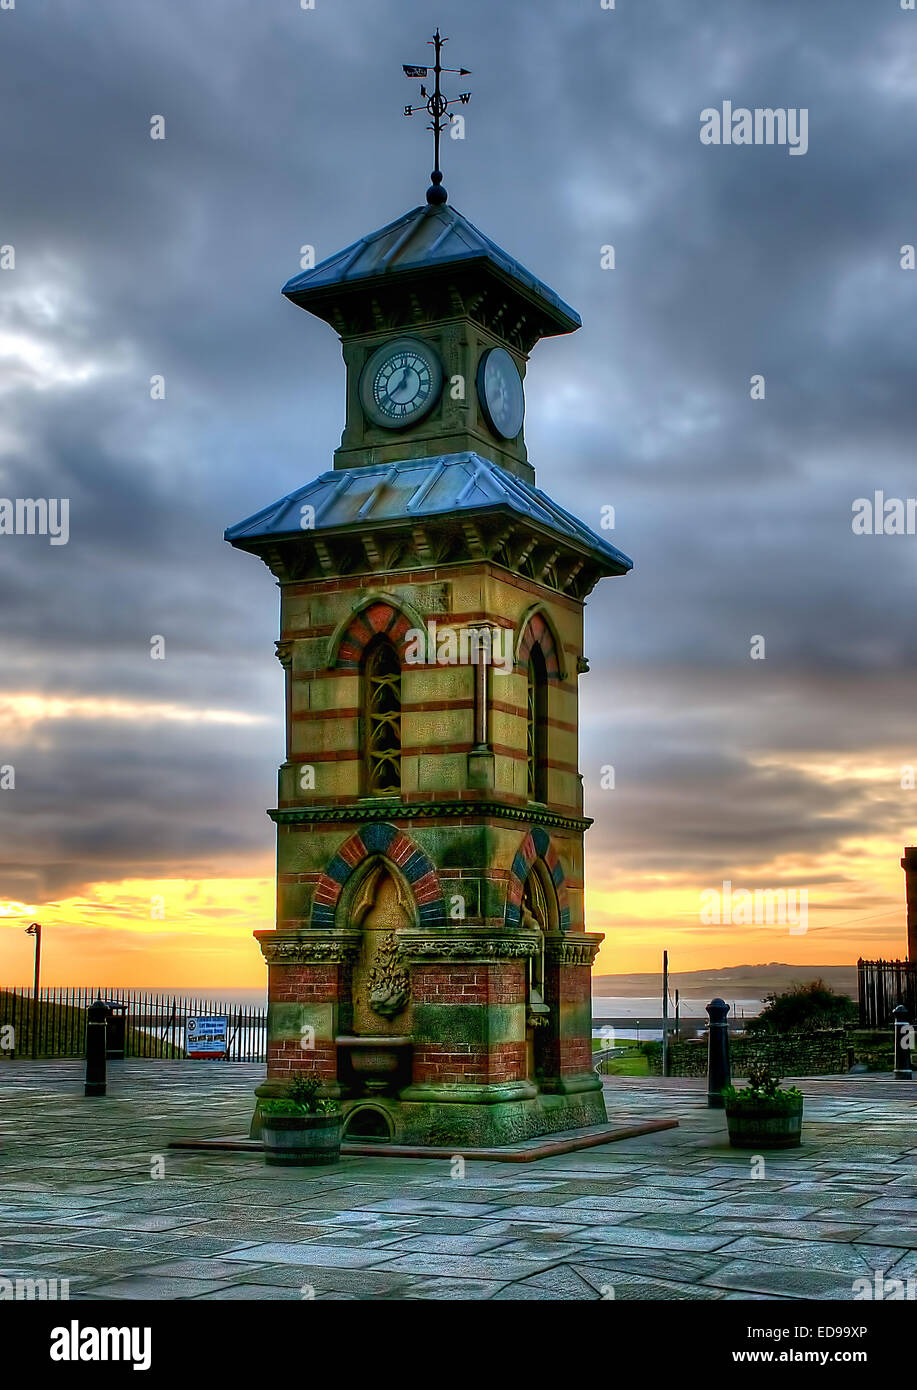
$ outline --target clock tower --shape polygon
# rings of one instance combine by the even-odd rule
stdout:
[[[436,170],[424,204],[290,280],[282,291],[291,302],[329,323],[340,339],[346,371],[346,419],[331,470],[226,532],[228,542],[263,559],[282,591],[278,655],[286,675],[286,756],[278,778],[277,927],[256,934],[269,969],[268,1075],[258,1097],[283,1095],[294,1074],[308,1072],[343,1103],[347,1139],[451,1148],[491,1146],[604,1122],[602,1087],[591,1066],[591,967],[602,937],[586,930],[583,906],[583,806],[577,732],[585,599],[600,578],[626,574],[632,561],[537,489],[524,438],[524,379],[528,355],[541,338],[576,331],[581,319],[556,294],[447,203],[437,154],[448,105],[440,93],[440,37],[436,34],[435,92],[428,100],[437,146]]]

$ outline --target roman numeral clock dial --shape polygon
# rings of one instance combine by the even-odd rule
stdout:
[[[383,345],[373,353],[364,367],[360,384],[361,403],[368,418],[376,424],[386,429],[399,429],[418,422],[433,408],[440,396],[443,377],[441,363],[433,350],[420,340],[405,338]]]

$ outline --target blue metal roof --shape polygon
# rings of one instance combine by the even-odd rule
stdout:
[[[551,289],[450,206],[425,204],[287,281],[282,294],[304,307],[324,293],[381,277],[473,261],[486,262],[547,311],[558,332],[570,332],[582,326],[580,316]]]
[[[634,562],[537,489],[474,451],[328,472],[224,532],[226,541],[239,545],[273,537],[304,536],[302,507],[314,507],[314,523],[305,534],[314,534],[369,522],[374,523],[416,520],[482,511],[507,510],[606,560],[618,573],[630,570]]]

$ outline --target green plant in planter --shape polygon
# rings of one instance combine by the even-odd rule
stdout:
[[[341,1108],[337,1099],[318,1096],[322,1083],[317,1079],[300,1073],[293,1077],[287,1096],[281,1098],[267,1099],[261,1102],[262,1113],[266,1115],[305,1116],[338,1114]]]
[[[266,1164],[276,1166],[311,1166],[337,1162],[340,1157],[343,1123],[341,1106],[337,1100],[329,1097],[320,1097],[321,1083],[318,1079],[300,1074],[293,1078],[286,1096],[262,1101],[262,1137]]]
[[[743,1088],[725,1087],[723,1094],[730,1144],[734,1147],[748,1149],[785,1148],[794,1147],[800,1144],[803,1106],[803,1093],[796,1087],[780,1088],[780,1078],[771,1074],[765,1063],[749,1068],[747,1087]]]
[[[740,1090],[732,1086],[724,1089],[723,1096],[727,1108],[767,1109],[774,1113],[795,1113],[802,1098],[802,1091],[796,1087],[781,1089],[780,1078],[770,1073],[767,1065],[762,1063],[749,1068],[746,1087]]]

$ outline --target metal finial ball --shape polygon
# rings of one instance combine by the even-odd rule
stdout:
[[[427,202],[432,205],[441,205],[446,203],[448,195],[446,190],[442,185],[443,176],[442,172],[438,170],[434,170],[431,175],[431,187],[427,190],[426,197]]]

